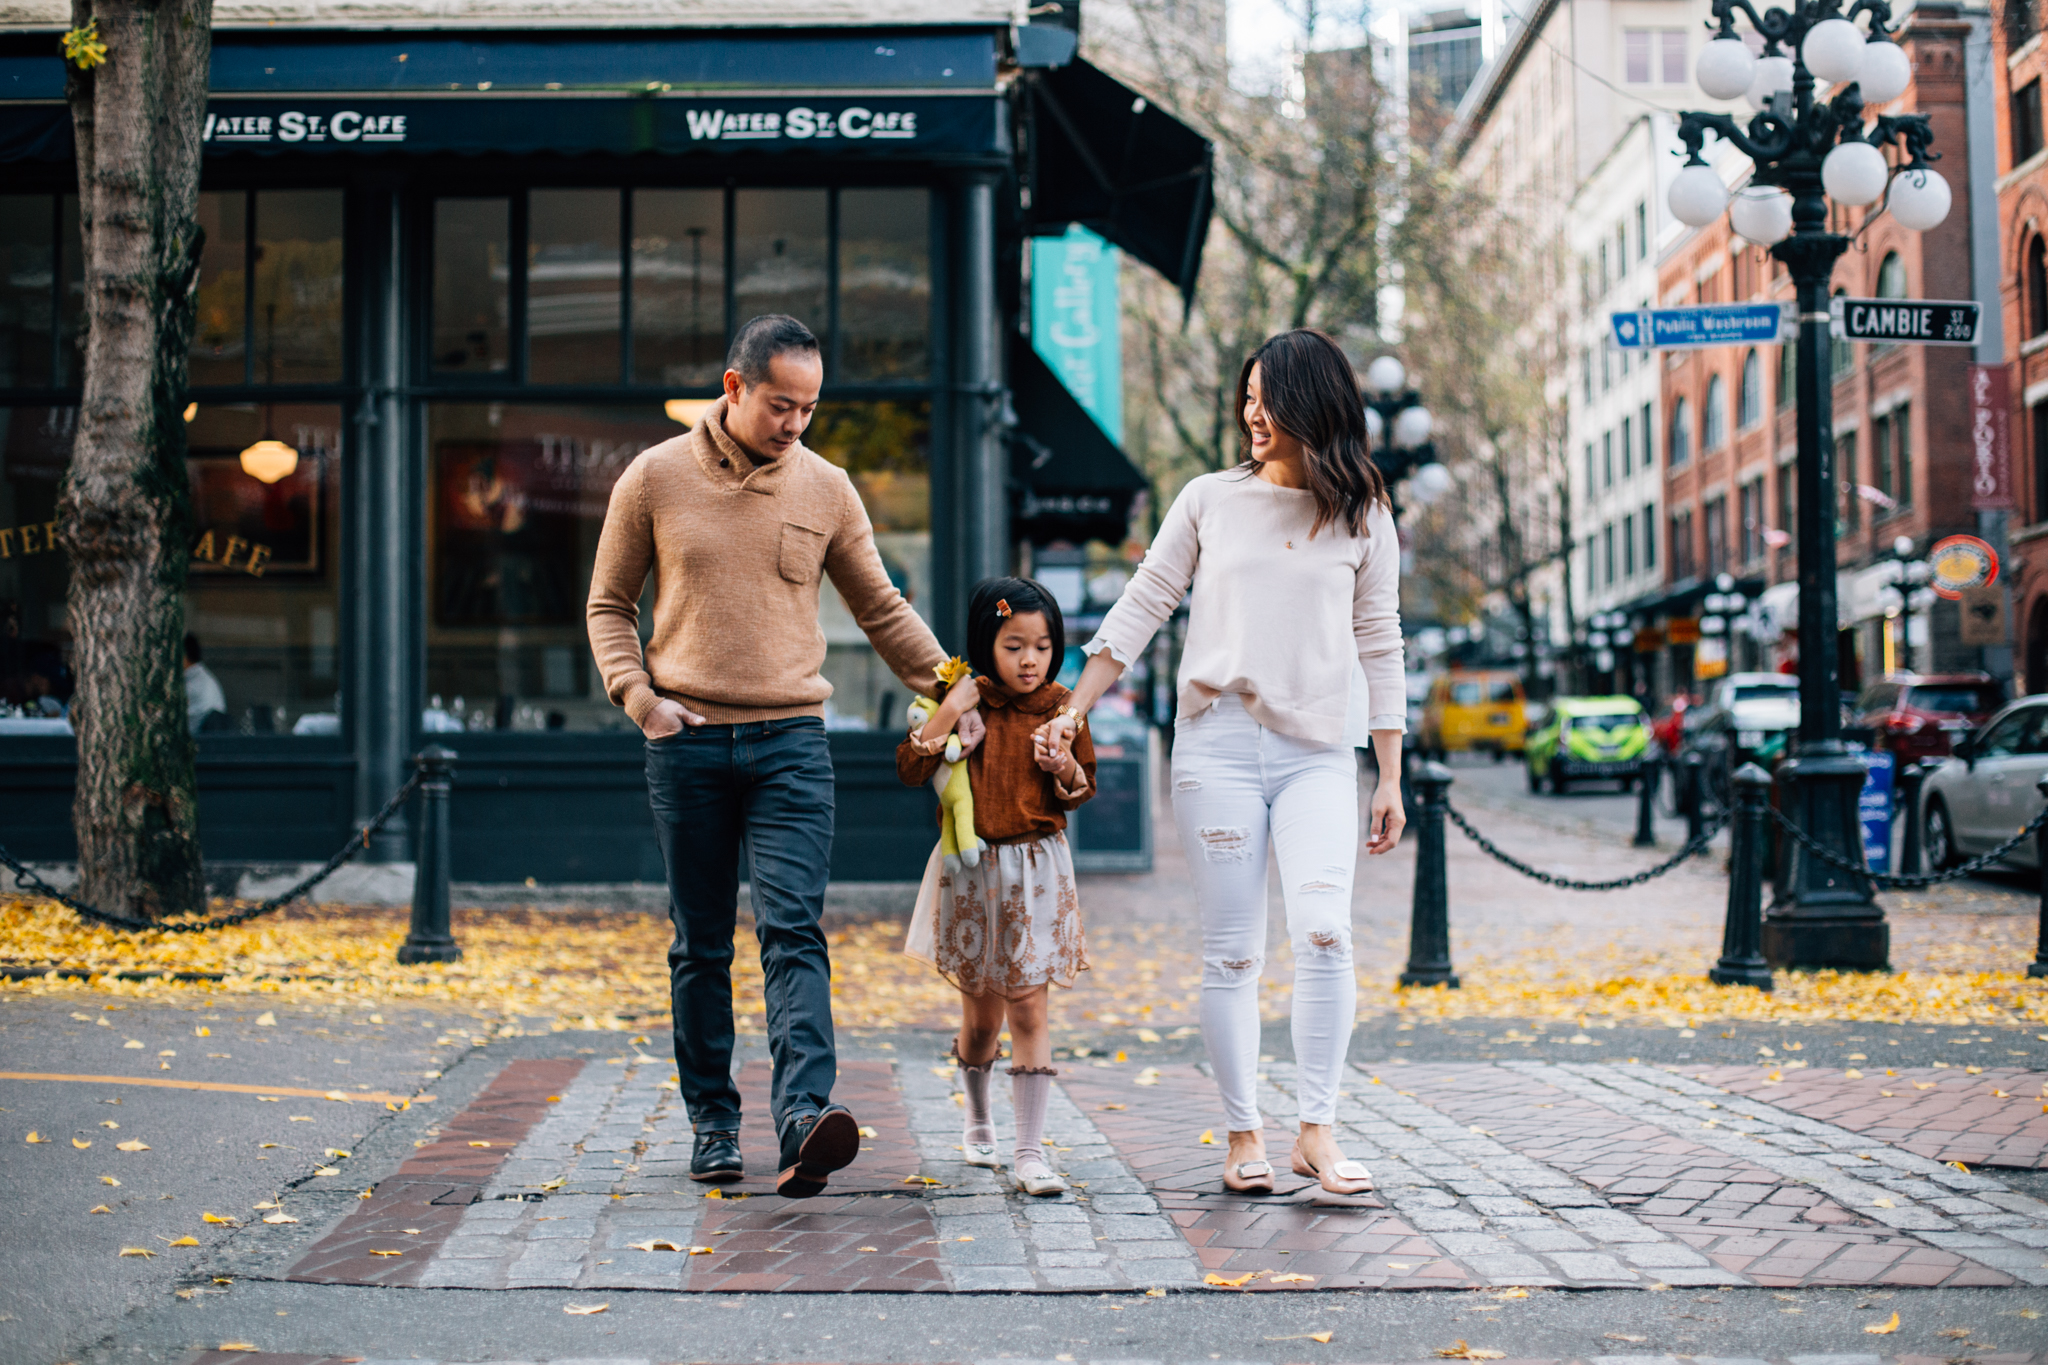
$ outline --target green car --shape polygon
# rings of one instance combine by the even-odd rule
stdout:
[[[1526,740],[1525,759],[1530,791],[1540,791],[1546,779],[1554,792],[1564,793],[1572,781],[1580,779],[1619,779],[1625,791],[1644,770],[1651,740],[1649,725],[1640,704],[1629,696],[1555,698],[1546,722]]]

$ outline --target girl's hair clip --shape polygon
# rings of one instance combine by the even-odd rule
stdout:
[[[1006,599],[999,599],[995,607],[995,611],[998,616],[1002,618],[1009,618],[1012,614],[1012,610]]]

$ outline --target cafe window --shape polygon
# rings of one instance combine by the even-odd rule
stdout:
[[[194,518],[186,598],[186,628],[201,651],[200,665],[219,687],[219,704],[189,717],[196,732],[310,736],[336,735],[341,727],[340,595],[342,410],[337,404],[218,404],[196,403],[186,431]],[[73,407],[0,407],[0,698],[9,708],[52,717],[67,716],[72,692],[72,630],[67,608],[68,564],[55,542],[58,489],[68,462],[78,414]]]
[[[432,314],[429,373],[442,384],[476,379],[557,387],[633,385],[711,391],[720,383],[727,338],[746,319],[765,313],[791,314],[819,335],[829,384],[926,383],[931,374],[931,199],[925,189],[534,189],[523,194],[441,198],[434,201],[429,295]]]
[[[83,261],[75,195],[0,194],[0,388],[33,389],[74,386],[80,380],[83,340]]]
[[[343,379],[343,193],[338,189],[277,191],[207,191],[199,196],[198,219],[205,233],[193,336],[189,347],[188,378],[194,388],[336,383]]]
[[[612,487],[640,452],[682,433],[657,402],[636,405],[432,404],[429,409],[427,692],[422,724],[427,731],[628,731],[626,714],[609,701],[589,649],[585,618],[591,571]],[[822,402],[804,443],[848,472],[874,525],[876,545],[891,580],[929,621],[931,606],[929,404],[918,402]],[[890,728],[901,723],[908,695],[875,653],[827,578],[820,586],[820,625],[828,645],[823,675],[835,686],[826,719],[836,729]],[[651,633],[655,583],[651,576],[641,595],[641,634]]]

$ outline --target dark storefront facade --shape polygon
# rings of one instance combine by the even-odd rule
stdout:
[[[604,697],[582,626],[590,566],[612,482],[641,450],[680,433],[717,393],[728,335],[762,312],[794,313],[824,340],[827,387],[808,444],[850,472],[891,575],[952,649],[972,581],[1010,568],[1034,528],[1031,509],[1075,506],[1071,490],[1031,486],[1033,467],[1067,469],[1112,528],[1141,483],[1114,447],[1032,465],[1033,411],[1018,411],[1009,389],[1024,240],[1082,220],[1187,286],[1206,224],[1206,147],[1055,41],[1028,44],[1064,64],[1015,70],[1016,32],[996,26],[772,32],[219,32],[200,212],[207,231],[187,421],[198,526],[187,616],[226,702],[200,725],[202,827],[208,858],[229,863],[322,859],[401,782],[419,745],[436,739],[459,751],[454,874],[463,881],[657,881],[636,731]],[[48,540],[79,384],[79,268],[68,121],[52,34],[0,35],[0,533],[0,611],[8,615],[0,692],[14,707],[49,708],[65,691],[65,565]],[[914,878],[930,846],[929,794],[896,783],[892,753],[907,698],[827,585],[821,612],[839,793],[835,877]],[[0,829],[18,855],[68,859],[73,753],[68,736],[0,735]],[[1123,92],[1121,128],[1048,121],[1108,89]],[[388,861],[412,856],[402,829],[375,850]],[[1161,186],[1162,146],[1185,172]]]

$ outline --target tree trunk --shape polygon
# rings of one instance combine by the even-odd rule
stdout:
[[[110,911],[154,918],[205,908],[197,827],[195,747],[188,725],[183,675],[184,593],[193,523],[182,415],[201,241],[196,212],[210,40],[211,0],[72,0],[75,29],[96,21],[106,59],[86,69],[72,61],[68,93],[76,137],[88,336],[78,431],[58,503],[59,539],[70,560],[69,623],[75,636],[77,686],[70,715],[77,734],[78,774],[74,811],[82,900]]]

